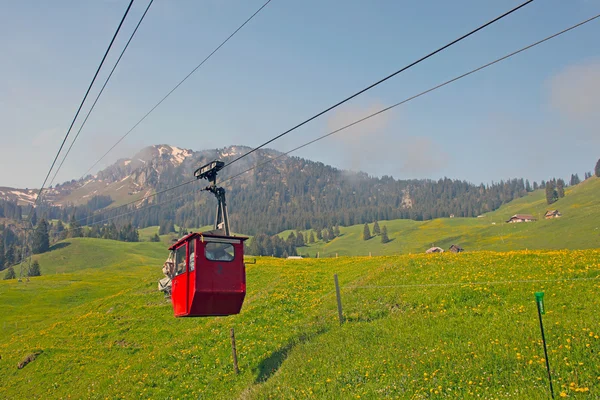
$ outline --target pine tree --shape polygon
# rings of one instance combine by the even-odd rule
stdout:
[[[335,233],[333,227],[330,226],[327,230],[328,237],[330,241],[334,239],[335,237]]]
[[[373,235],[379,235],[381,233],[379,225],[377,221],[377,219],[374,224],[373,231]]]
[[[5,266],[9,266],[14,265],[16,260],[15,257],[15,250],[14,245],[11,244],[7,246],[5,254]]]
[[[340,236],[340,232],[339,225],[336,224],[334,228],[334,233],[336,237],[339,237]]]
[[[549,180],[545,185],[546,196],[547,204],[551,204],[557,201],[558,199],[558,193],[552,180]]]
[[[305,246],[305,244],[304,235],[299,231],[298,230],[296,237],[296,247],[301,247]]]
[[[40,266],[38,261],[36,260],[32,263],[31,267],[28,272],[28,276],[31,277],[37,276],[41,276]]]
[[[369,228],[368,223],[366,223],[364,224],[363,235],[363,240],[369,240],[371,237],[371,233]]]
[[[160,242],[160,238],[158,234],[156,232],[155,235],[151,237],[150,241],[153,242]]]
[[[70,237],[75,238],[84,236],[82,234],[82,229],[74,214],[72,214],[69,223],[69,229]]]
[[[33,210],[31,216],[30,221],[33,227],[37,225],[37,217],[36,212],[37,211]]]
[[[563,179],[558,179],[556,185],[556,189],[558,196],[558,198],[563,198],[565,195],[565,193],[564,189],[565,183]]]
[[[331,240],[329,236],[328,230],[325,229],[322,234],[322,240],[326,243],[327,243]]]
[[[531,184],[530,183],[528,179],[527,179],[525,183],[525,189],[527,192],[531,192],[532,190]]]
[[[4,280],[16,279],[16,274],[12,266],[8,268],[4,277]]]
[[[317,229],[316,234],[317,240],[322,240],[323,238],[322,232],[321,229]]]
[[[579,177],[578,174],[573,174],[571,175],[570,184],[572,186],[574,186],[580,183],[581,182]]]
[[[384,244],[389,242],[390,241],[388,236],[387,227],[384,225],[382,229],[381,236],[381,243],[383,243]]]
[[[311,244],[315,243],[315,236],[313,231],[310,231],[309,240],[308,239],[309,244]]]
[[[35,254],[40,254],[45,252],[49,250],[49,240],[48,225],[45,219],[42,218],[37,225],[34,231],[32,241],[32,252]]]
[[[595,169],[595,173],[596,177],[600,177],[600,158],[596,164]]]
[[[5,254],[4,241],[4,237],[1,233],[0,236],[0,271],[4,269],[6,264],[5,261]]]

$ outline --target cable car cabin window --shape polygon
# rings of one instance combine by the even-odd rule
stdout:
[[[175,275],[179,275],[185,273],[186,271],[186,245],[184,245],[176,249],[176,253],[175,262],[176,262]]]
[[[235,257],[234,247],[230,244],[226,243],[216,243],[208,242],[205,247],[205,255],[208,260],[215,261],[233,261]]]
[[[189,272],[194,271],[195,267],[195,240],[193,240],[189,242],[190,251],[189,266]]]

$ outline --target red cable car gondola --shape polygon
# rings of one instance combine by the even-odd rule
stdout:
[[[194,171],[197,179],[208,179],[211,184],[203,189],[214,193],[218,201],[215,229],[209,232],[187,234],[170,247],[171,254],[163,269],[169,280],[161,280],[159,289],[170,293],[175,317],[223,316],[238,314],[242,307],[246,292],[246,281],[244,259],[244,241],[249,238],[230,235],[224,189],[216,186],[216,174],[224,166],[224,162],[214,161]]]

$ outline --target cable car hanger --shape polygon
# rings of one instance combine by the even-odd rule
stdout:
[[[214,194],[217,199],[217,209],[214,227],[215,231],[224,230],[226,236],[230,236],[230,232],[228,216],[225,193],[225,189],[216,185],[217,174],[225,165],[225,163],[221,161],[215,160],[199,168],[194,172],[194,176],[198,179],[207,179],[211,184],[201,190],[209,191]]]

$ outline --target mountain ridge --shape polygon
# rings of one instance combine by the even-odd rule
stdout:
[[[221,171],[219,178],[226,188],[230,213],[230,221],[241,231],[251,234],[259,232],[274,234],[286,229],[304,229],[336,225],[348,225],[396,218],[422,220],[452,215],[468,217],[495,210],[501,205],[526,194],[532,188],[522,179],[513,179],[485,185],[445,178],[437,180],[423,179],[399,180],[389,176],[374,177],[362,172],[346,171],[323,163],[292,156],[281,157],[282,153],[271,149],[259,149]],[[159,225],[165,220],[171,220],[179,226],[203,226],[213,222],[215,199],[199,191],[196,185],[182,185],[193,180],[193,170],[215,159],[229,163],[253,148],[237,145],[199,151],[163,144],[144,147],[131,158],[122,158],[95,174],[58,184],[44,191],[44,207],[78,209],[69,211],[88,223],[101,221],[120,215],[114,209],[122,204],[133,203],[132,210],[140,209],[133,215],[117,219],[117,223],[132,223],[139,227]],[[4,200],[12,199],[23,205],[34,203],[37,189],[18,190],[6,188]],[[55,210],[47,213],[55,218],[60,214]],[[169,189],[180,185],[175,191]],[[160,207],[145,207],[160,204]]]

